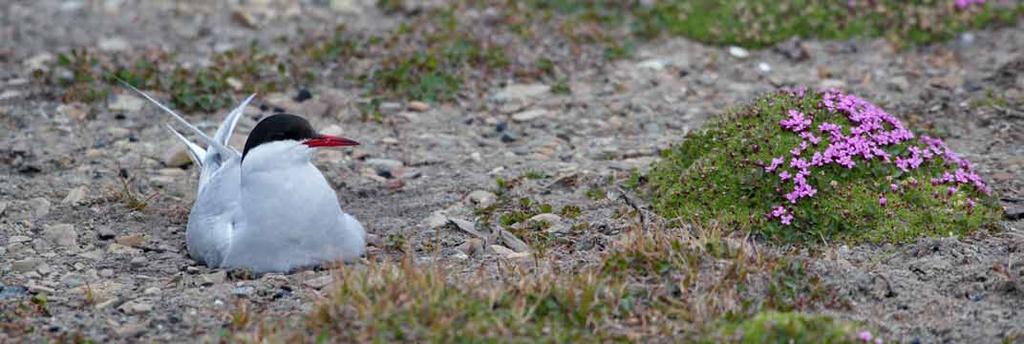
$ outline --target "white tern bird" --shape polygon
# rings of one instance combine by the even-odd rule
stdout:
[[[212,138],[208,136],[176,113],[140,90],[126,84],[130,88],[169,114],[201,139],[207,146],[206,150],[168,125],[168,129],[185,144],[192,160],[201,169],[196,200],[190,212],[186,235],[187,250],[192,258],[210,267],[219,268],[244,268],[256,273],[289,271],[301,267],[339,261],[351,262],[363,255],[366,244],[366,234],[362,225],[352,216],[342,211],[335,193],[322,174],[310,161],[315,148],[359,145],[354,140],[317,133],[304,118],[288,114],[275,114],[261,120],[251,131],[241,153],[227,145],[233,130],[248,103],[254,98],[255,94],[246,99],[226,117]]]

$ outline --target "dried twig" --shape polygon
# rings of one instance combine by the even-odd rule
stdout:
[[[644,211],[637,204],[634,200],[630,198],[625,190],[617,186],[616,188],[624,202],[638,213],[640,219],[643,232],[648,232],[648,227],[646,215]]]

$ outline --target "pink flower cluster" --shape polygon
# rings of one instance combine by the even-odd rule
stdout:
[[[945,172],[941,178],[934,178],[930,181],[933,185],[950,184],[954,186],[971,185],[987,195],[991,192],[980,176],[974,172],[971,163],[947,147],[943,141],[939,139],[926,136],[922,136],[921,140],[928,146],[922,150],[915,147],[911,147],[911,158],[903,160],[905,165],[909,165],[915,168],[922,161],[926,161],[938,156],[942,157],[946,165],[955,165],[957,168],[953,173]],[[898,158],[897,166],[905,171],[910,170],[905,166],[901,166],[901,162]]]
[[[914,139],[914,134],[905,128],[899,120],[872,103],[853,95],[848,95],[834,89],[824,91],[820,105],[824,110],[844,114],[853,126],[845,134],[842,126],[826,122],[818,125],[817,131],[829,139],[829,145],[822,150],[813,153],[809,160],[801,156],[809,147],[818,145],[822,140],[811,129],[813,115],[790,109],[786,118],[779,122],[782,129],[796,133],[803,139],[798,146],[791,149],[788,166],[796,171],[794,176],[789,170],[779,170],[786,162],[786,157],[776,157],[764,168],[766,172],[777,174],[782,182],[793,181],[793,188],[783,196],[791,204],[795,204],[799,199],[813,197],[818,191],[806,181],[812,169],[834,164],[850,169],[856,166],[856,158],[865,161],[880,160],[887,163],[893,162],[900,170],[909,171],[936,157],[942,157],[947,164],[956,164],[958,168],[955,173],[948,173],[932,180],[932,185],[949,184],[955,186],[970,184],[988,194],[988,189],[978,175],[973,172],[969,163],[951,150],[941,140],[924,136],[919,139],[927,146],[923,149],[912,145],[908,150],[908,156],[893,156],[883,148]],[[774,208],[768,217],[778,219],[784,224],[791,224],[793,216],[783,205]],[[794,95],[802,98],[805,87],[788,91]],[[883,194],[879,199],[879,204],[884,207],[888,201]],[[891,184],[892,191],[896,192],[899,185]]]
[[[880,338],[873,338],[872,334],[870,331],[864,330],[860,332],[859,332],[857,336],[858,340],[861,342],[868,343],[872,343],[872,339],[874,339],[874,343],[879,344],[883,343],[882,339]]]
[[[794,110],[789,110],[788,114],[789,118],[783,120],[779,123],[783,128],[791,131],[799,133],[803,131],[810,126],[812,120],[801,112]]]
[[[793,215],[789,211],[789,210],[781,206],[776,206],[770,215],[773,218],[779,218],[781,223],[787,225],[791,224],[793,219]]]
[[[962,185],[968,184],[973,185],[976,189],[981,191],[987,195],[991,193],[987,186],[975,172],[961,168],[959,168],[953,173],[945,172],[941,178],[934,178],[930,181],[934,185],[951,184],[950,189],[954,190]]]
[[[798,98],[802,99],[806,96],[807,87],[802,85],[795,88],[787,88],[786,90],[791,93]]]
[[[956,7],[961,10],[965,9],[973,5],[982,5],[987,1],[983,0],[955,0],[954,2]]]

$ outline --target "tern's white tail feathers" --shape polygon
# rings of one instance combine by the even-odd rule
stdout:
[[[202,158],[206,156],[206,152],[203,148],[189,140],[171,126],[166,124],[166,128],[179,139],[182,143],[186,145],[188,154],[194,163],[201,168],[205,167],[204,166]]]
[[[221,124],[218,129],[213,138],[216,141],[229,148],[231,148],[228,144],[229,141],[238,121],[243,113],[245,108],[254,98],[257,95],[254,93],[241,102],[236,108],[231,111]]]
[[[223,143],[217,141],[211,138],[199,129],[190,123],[181,116],[172,110],[153,98],[149,95],[126,82],[122,81],[122,83],[125,87],[130,89],[139,94],[162,110],[170,115],[195,134],[199,136],[209,147],[213,152],[220,155],[222,159],[237,155],[239,153],[229,148]]]

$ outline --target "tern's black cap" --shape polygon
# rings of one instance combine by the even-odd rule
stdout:
[[[253,129],[250,133],[246,141],[243,152],[243,160],[247,152],[259,145],[264,143],[285,140],[303,141],[304,140],[318,137],[319,135],[307,120],[299,116],[281,113],[269,116],[260,121]]]

